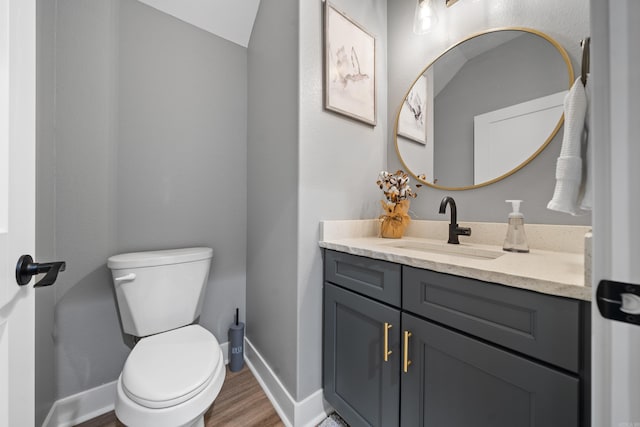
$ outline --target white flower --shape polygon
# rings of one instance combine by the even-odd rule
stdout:
[[[399,170],[392,174],[386,171],[381,171],[376,182],[376,183],[383,192],[387,200],[392,203],[396,203],[409,198],[414,198],[417,196],[413,191],[409,185],[410,179],[408,175],[403,170]]]

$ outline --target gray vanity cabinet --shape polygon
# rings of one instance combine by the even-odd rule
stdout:
[[[590,306],[588,302],[558,297],[348,254],[327,250],[324,254],[324,350],[323,373],[325,398],[351,426],[502,427],[589,427],[589,320]]]
[[[388,306],[331,284],[325,284],[324,321],[324,388],[325,398],[351,426],[373,426],[387,427],[399,426],[399,401],[400,383],[398,365],[399,356],[400,310]],[[393,327],[387,329],[388,354],[386,362],[383,358],[385,322]]]
[[[411,332],[408,342],[407,359],[411,362],[402,376],[401,397],[401,418],[403,426],[490,427],[555,427],[578,426],[578,404],[579,382],[577,378],[555,370],[425,320],[403,313],[402,318],[403,329]]]
[[[399,425],[400,372],[398,368],[400,359],[400,337],[401,265],[326,250],[325,255],[323,384],[325,398],[352,427],[361,426],[395,427]]]

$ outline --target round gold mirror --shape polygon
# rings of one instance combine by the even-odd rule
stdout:
[[[563,100],[574,79],[573,69],[568,55],[560,44],[547,35],[532,29],[514,27],[495,29],[472,35],[447,49],[422,71],[409,88],[397,113],[394,132],[397,155],[404,166],[418,181],[435,188],[450,190],[463,190],[484,186],[505,178],[523,167],[540,153],[550,142],[563,124]]]

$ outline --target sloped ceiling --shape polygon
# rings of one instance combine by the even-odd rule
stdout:
[[[470,60],[480,55],[505,43],[528,33],[516,31],[501,31],[501,32],[485,34],[466,41],[455,48],[450,50],[436,61],[433,66],[435,75],[439,77],[436,81],[434,89],[434,96],[437,96],[464,65]]]
[[[260,0],[137,0],[143,3],[204,30],[247,48],[259,5]]]

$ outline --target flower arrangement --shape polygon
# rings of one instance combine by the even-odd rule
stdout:
[[[395,203],[412,198],[416,198],[417,194],[412,189],[409,184],[410,179],[407,173],[401,170],[399,170],[392,174],[386,171],[381,171],[377,180],[376,183],[383,192],[388,202]],[[422,187],[417,183],[416,188]]]
[[[418,196],[409,185],[410,178],[404,171],[399,170],[392,174],[386,171],[381,171],[376,183],[385,195],[386,201],[381,200],[381,204],[385,213],[379,217],[381,224],[381,236],[388,238],[401,238],[410,219],[408,214],[410,199]],[[417,188],[422,187],[418,183]]]

